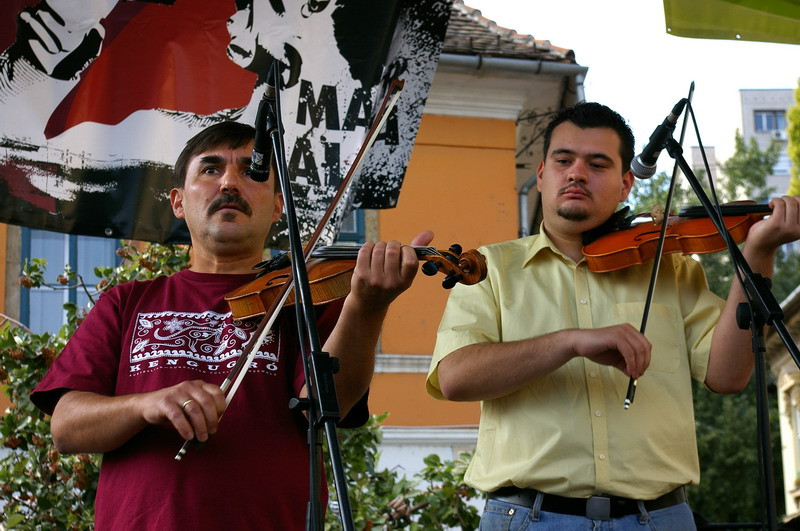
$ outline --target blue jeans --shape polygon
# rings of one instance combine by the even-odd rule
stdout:
[[[480,523],[481,531],[573,530],[634,531],[654,530],[665,531],[685,531],[696,530],[692,512],[687,502],[649,512],[643,509],[642,513],[630,515],[607,521],[592,520],[584,517],[568,515],[543,511],[532,508],[490,499],[486,504]]]

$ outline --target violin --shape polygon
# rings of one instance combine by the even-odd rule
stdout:
[[[654,220],[635,224],[630,227],[608,233],[585,245],[583,251],[589,270],[595,272],[608,272],[642,264],[655,256],[662,221],[651,215]],[[679,252],[683,254],[704,254],[718,252],[727,248],[726,242],[701,205],[683,208],[678,215],[668,217],[663,250],[663,254]],[[751,226],[773,211],[768,205],[745,201],[720,205],[725,226],[729,232],[733,241],[738,244],[745,240]]]
[[[322,246],[312,251],[307,267],[311,294],[314,305],[321,305],[347,296],[350,290],[350,282],[360,246],[347,245]],[[487,272],[485,257],[475,250],[462,251],[461,247],[455,243],[446,252],[425,246],[414,247],[417,257],[425,262],[422,267],[422,272],[430,277],[440,272],[446,275],[442,283],[444,288],[449,289],[457,283],[472,285],[485,279]],[[267,310],[281,294],[285,283],[291,279],[291,267],[281,267],[274,270],[266,272],[255,280],[228,294],[225,298],[235,319],[247,319],[267,314]],[[293,292],[287,298],[284,305],[292,305],[295,301]],[[279,260],[277,264],[285,263]]]

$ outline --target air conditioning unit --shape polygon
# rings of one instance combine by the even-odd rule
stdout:
[[[775,140],[781,140],[779,141],[787,140],[787,134],[785,130],[774,130],[772,131],[771,132],[771,138]]]

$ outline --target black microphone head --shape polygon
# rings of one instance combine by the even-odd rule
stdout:
[[[268,181],[270,176],[269,172],[257,171],[251,169],[250,177],[253,181],[261,183]]]
[[[672,116],[674,116],[674,122],[677,122],[677,118],[680,116],[689,100],[686,98],[682,98],[673,108],[670,114]]]
[[[267,162],[267,155],[257,149],[253,149],[250,169],[250,178],[256,182],[265,182],[269,179],[270,173],[270,168]]]

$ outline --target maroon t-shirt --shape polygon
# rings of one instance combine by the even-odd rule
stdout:
[[[276,322],[220,422],[218,431],[203,449],[191,448],[180,462],[173,459],[184,442],[172,427],[148,426],[120,448],[104,454],[97,494],[95,522],[98,530],[143,529],[303,529],[309,492],[305,417],[288,409],[288,402],[304,383],[293,308],[287,308]],[[64,389],[81,390],[110,396],[153,391],[195,378],[221,385],[258,323],[234,320],[223,296],[253,279],[253,275],[213,275],[185,270],[173,276],[123,284],[103,294],[31,396],[33,403],[50,414]],[[337,321],[342,302],[336,302],[317,312],[320,337],[323,344]],[[366,420],[366,399],[350,414],[359,417],[356,423]]]

